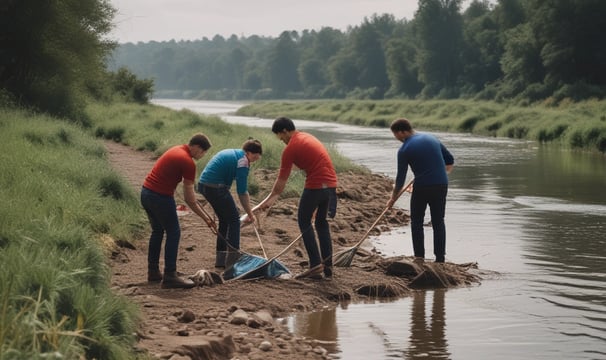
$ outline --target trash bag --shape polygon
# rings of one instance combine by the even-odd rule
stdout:
[[[223,280],[229,280],[241,276],[243,276],[239,279],[270,278],[276,278],[283,274],[290,274],[290,271],[280,262],[276,259],[270,261],[262,257],[249,254],[243,253],[234,264],[223,272]]]

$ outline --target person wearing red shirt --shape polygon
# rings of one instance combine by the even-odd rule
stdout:
[[[180,235],[180,226],[178,218],[174,193],[178,184],[183,180],[183,196],[190,209],[204,220],[208,221],[206,214],[197,203],[194,188],[194,184],[196,173],[196,166],[194,160],[200,160],[212,145],[205,134],[194,134],[189,143],[172,147],[162,154],[144,181],[141,193],[141,203],[147,214],[152,230],[149,241],[148,258],[148,282],[162,281],[161,288],[191,288],[195,286],[193,281],[178,276],[176,264]],[[164,250],[164,275],[159,268],[159,261],[164,233],[166,233],[166,240]]]
[[[332,278],[332,243],[327,216],[334,218],[336,211],[336,198],[337,176],[331,159],[324,145],[316,138],[310,134],[296,130],[294,123],[290,118],[280,117],[273,122],[272,131],[286,146],[282,154],[279,174],[269,195],[253,209],[265,210],[272,206],[283,191],[290,175],[293,165],[305,172],[306,178],[303,192],[299,201],[298,216],[298,224],[302,234],[305,247],[309,257],[309,270],[299,277],[321,278],[323,273],[326,278]],[[314,224],[320,246],[319,250],[311,222],[315,211],[315,217]]]

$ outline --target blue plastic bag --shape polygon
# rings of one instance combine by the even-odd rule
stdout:
[[[269,278],[271,279],[276,278],[283,274],[290,274],[290,271],[280,262],[276,259],[270,261],[262,257],[249,254],[243,253],[234,264],[223,272],[223,279],[228,280],[241,276],[243,276],[239,279]]]

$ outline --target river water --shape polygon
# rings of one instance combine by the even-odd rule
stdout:
[[[318,312],[294,315],[286,320],[294,333],[321,340],[335,359],[606,359],[606,158],[602,155],[577,153],[525,141],[481,137],[464,134],[435,133],[455,156],[455,168],[451,174],[446,213],[447,241],[447,261],[456,263],[477,262],[479,267],[497,273],[485,278],[480,285],[465,288],[417,292],[397,301],[348,304]],[[388,129],[377,129],[295,119],[296,128],[313,133],[326,143],[330,143],[351,159],[375,172],[395,177],[395,158],[399,144]],[[157,104],[176,109],[186,108],[196,112],[220,115],[225,121],[269,128],[273,120],[229,115],[243,104],[174,100],[154,100]],[[409,228],[404,227],[371,239],[374,247],[387,256],[413,254]],[[433,260],[431,228],[426,228],[426,253]],[[397,206],[408,208],[407,199],[400,199]]]

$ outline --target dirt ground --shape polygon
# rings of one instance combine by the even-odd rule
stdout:
[[[410,266],[394,267],[394,261],[411,265],[411,259],[402,257],[385,259],[373,251],[363,251],[355,257],[351,267],[336,267],[331,280],[282,279],[239,280],[187,289],[160,289],[160,283],[147,283],[147,232],[145,238],[133,240],[134,248],[116,247],[111,255],[112,285],[115,290],[140,305],[141,317],[137,349],[153,358],[170,359],[330,359],[322,343],[290,333],[284,323],[276,320],[293,313],[337,305],[339,301],[365,301],[372,298],[405,296],[418,287],[435,286],[463,286],[479,282],[475,264],[432,264],[433,257],[422,264],[413,264],[416,271],[410,274]],[[348,174],[339,176],[337,217],[330,221],[335,252],[354,245],[367,231],[383,210],[392,187],[392,180],[376,174]],[[187,211],[180,218],[182,232],[177,267],[186,276],[203,269],[219,273],[214,267],[215,237],[205,223],[193,213]],[[297,197],[279,200],[268,212],[259,216],[259,235],[268,258],[278,254],[300,234],[296,221]],[[105,142],[110,162],[138,191],[146,175],[152,168],[155,160],[150,153],[140,152],[113,142]],[[307,269],[307,256],[301,240],[294,247],[278,258],[294,275]],[[390,209],[371,235],[376,235],[392,226],[408,225],[408,213],[401,209]],[[251,225],[242,229],[241,247],[243,251],[262,256],[262,249]],[[258,201],[268,194],[277,173],[254,169],[251,173],[261,186],[260,193],[252,199]],[[178,204],[184,204],[180,188],[176,196]],[[210,206],[204,208],[213,215]]]

